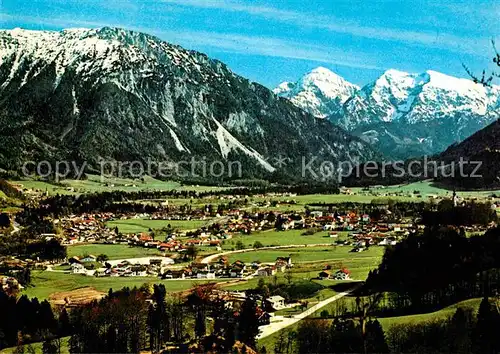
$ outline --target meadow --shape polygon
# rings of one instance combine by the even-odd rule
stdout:
[[[297,208],[302,208],[308,204],[323,203],[330,204],[347,202],[360,203],[369,203],[378,198],[378,197],[360,191],[352,195],[340,194],[314,194],[298,195],[293,197],[285,196],[261,197],[254,197],[252,200],[256,202],[264,202],[268,200],[274,200],[284,202],[294,200],[297,204],[283,204],[281,207],[285,209],[288,208],[297,210]]]
[[[59,292],[74,290],[84,287],[91,287],[99,291],[106,292],[110,289],[118,290],[124,287],[139,287],[144,284],[161,283],[165,285],[167,292],[172,293],[187,290],[198,284],[207,282],[194,279],[184,280],[160,280],[159,278],[151,277],[94,277],[60,272],[42,271],[32,271],[32,285],[26,288],[23,293],[30,297],[36,297],[41,300],[46,299],[52,294]],[[218,280],[210,280],[213,282]]]
[[[87,179],[75,180],[70,179],[62,180],[57,184],[50,183],[45,181],[29,178],[9,181],[15,184],[20,184],[25,188],[46,192],[50,195],[59,194],[70,194],[95,193],[115,191],[136,192],[138,191],[159,190],[167,191],[172,190],[186,190],[203,192],[208,191],[214,191],[228,188],[226,187],[219,187],[192,185],[184,185],[178,182],[172,181],[163,181],[146,176],[142,179],[133,179],[119,178],[87,174]]]
[[[443,308],[434,312],[424,313],[411,315],[390,317],[377,317],[378,320],[384,328],[384,330],[388,330],[393,325],[404,324],[409,323],[413,324],[431,321],[442,321],[452,316],[458,308],[466,309],[470,309],[474,314],[477,313],[481,299],[479,298],[475,298],[462,301],[452,305]],[[339,307],[343,307],[350,311],[352,311],[355,307],[355,298],[351,296],[347,296],[333,303],[328,305],[311,315],[310,318],[321,318],[321,312],[326,311],[331,315],[335,315],[335,309]]]
[[[157,249],[153,249],[141,247],[132,247],[127,245],[109,244],[85,244],[83,245],[73,245],[67,247],[67,254],[69,258],[75,256],[80,257],[90,255],[98,256],[102,254],[106,255],[111,260],[118,259],[135,258],[155,256],[159,256],[162,254]]]
[[[25,352],[32,353],[42,353],[43,351],[43,342],[38,342],[34,343],[25,345],[24,350]],[[60,354],[68,354],[70,353],[69,342],[70,337],[62,337],[61,340]],[[18,348],[16,347],[10,347],[12,348],[7,348],[0,350],[0,354],[19,354]]]
[[[288,200],[294,200],[297,204],[282,204],[275,207],[254,207],[258,209],[289,210],[301,210],[305,205],[313,203],[341,203],[346,202],[369,203],[373,201],[391,199],[403,201],[419,201],[426,200],[432,196],[451,196],[452,191],[436,185],[430,180],[426,180],[402,185],[371,187],[368,191],[361,188],[351,188],[353,195],[339,194],[318,194],[300,195],[292,197],[287,196],[255,197],[249,198],[253,202],[265,202],[269,200],[275,200],[284,202]],[[31,178],[26,178],[19,180],[11,180],[10,182],[21,185],[25,188],[31,189],[50,194],[73,194],[116,191],[124,191],[129,192],[155,190],[185,190],[202,192],[232,189],[238,187],[225,187],[190,185],[184,185],[175,181],[163,181],[147,176],[142,179],[129,179],[87,174],[87,179],[76,180],[66,179],[57,184]],[[466,198],[486,198],[492,194],[500,194],[500,189],[490,191],[458,191],[457,195]],[[420,196],[414,195],[413,191],[418,191]]]
[[[297,204],[291,205],[287,203],[280,207],[285,209],[288,207],[295,210],[302,208],[309,204],[320,203],[342,203],[346,202],[359,203],[383,202],[391,199],[396,201],[417,202],[426,201],[435,196],[445,197],[446,196],[451,197],[453,191],[443,188],[428,180],[401,185],[372,187],[368,190],[361,188],[351,188],[352,195],[342,194],[319,194],[301,195],[290,197],[253,198],[254,201],[262,202],[268,200],[277,200],[281,201],[294,200]],[[494,194],[500,195],[500,190],[492,190],[490,191],[458,191],[457,195],[464,198],[471,198],[484,199]]]
[[[384,247],[374,246],[365,251],[361,252],[352,253],[350,247],[342,246],[324,246],[320,247],[311,247],[282,249],[260,250],[249,252],[233,254],[229,255],[229,262],[240,260],[247,263],[255,262],[270,263],[274,263],[277,257],[291,256],[294,267],[292,271],[307,274],[307,278],[315,278],[327,263],[332,267],[332,271],[336,271],[342,267],[346,267],[351,273],[351,278],[355,280],[365,280],[368,275],[369,271],[375,269],[381,261],[384,250]],[[331,284],[332,280],[322,280],[321,282],[325,284]]]
[[[294,211],[303,210],[305,206],[312,204],[330,204],[350,202],[353,203],[369,203],[386,202],[390,200],[405,202],[417,202],[428,201],[435,196],[442,197],[451,197],[453,192],[451,190],[439,187],[429,180],[402,185],[386,186],[380,186],[372,187],[368,190],[361,188],[351,188],[352,194],[320,194],[298,195],[293,197],[285,196],[261,197],[256,197],[249,199],[253,202],[265,202],[269,200],[284,202],[293,200],[296,204],[281,204],[275,207],[260,207],[256,209],[264,210],[289,211]],[[464,198],[471,198],[484,199],[496,193],[500,196],[500,191],[458,191],[457,195]]]
[[[236,235],[231,239],[224,242],[223,249],[232,249],[239,240],[244,244],[245,248],[253,248],[254,243],[258,241],[264,246],[302,245],[313,244],[331,244],[338,240],[344,240],[347,238],[348,232],[337,232],[339,238],[330,238],[327,231],[318,232],[312,235],[301,235],[307,230],[299,230],[277,231],[273,229],[265,231],[253,233],[249,235]]]
[[[468,309],[472,310],[474,314],[476,314],[480,304],[481,300],[480,298],[475,298],[473,299],[465,300],[431,313],[418,314],[406,316],[391,317],[383,318],[378,318],[378,320],[384,328],[384,330],[389,329],[392,325],[409,323],[413,324],[418,323],[432,321],[441,321],[445,320],[453,315],[457,309],[457,308]]]
[[[336,294],[336,291],[332,288],[339,283],[336,281],[332,281],[329,283],[325,283],[311,278],[311,274],[303,272],[292,272],[290,280],[286,278],[284,273],[277,273],[275,277],[256,277],[233,284],[221,284],[221,287],[226,290],[241,291],[253,289],[257,288],[260,279],[264,280],[265,284],[276,284],[284,286],[289,296],[294,296],[299,293],[301,300],[307,301],[313,304],[319,301],[323,300]],[[284,312],[296,312],[296,309],[291,309]]]
[[[429,180],[402,185],[384,187],[370,188],[370,191],[375,194],[395,194],[408,195],[413,194],[414,191],[418,191],[421,196],[426,198],[432,196],[451,197],[454,191],[443,188]],[[482,199],[487,198],[493,194],[500,195],[500,190],[492,190],[488,191],[456,191],[457,195],[464,198],[475,198]],[[360,189],[354,188],[353,191],[359,192]],[[414,201],[415,198],[411,197]]]
[[[194,230],[207,225],[212,221],[208,220],[159,220],[137,219],[127,219],[125,220],[115,220],[107,222],[106,225],[109,228],[113,228],[118,227],[119,232],[124,233],[133,233],[148,232],[151,228],[152,230],[166,228],[169,224],[173,229],[188,230]]]
[[[454,314],[457,308],[468,309],[472,310],[472,312],[476,315],[481,299],[479,298],[462,301],[434,312],[428,313],[405,316],[391,317],[383,318],[378,316],[377,320],[382,324],[384,331],[388,331],[392,325],[406,324],[416,324],[425,322],[440,321],[446,320]],[[265,346],[268,352],[272,352],[277,341],[281,333],[285,332],[286,333],[297,331],[300,323],[299,322],[258,341],[258,348]],[[350,303],[354,304],[355,300],[351,297],[344,297],[336,302],[324,307],[309,317],[311,319],[320,319],[320,313],[325,310],[331,312],[338,301],[344,301],[349,310]],[[294,309],[279,312],[280,315],[295,314]]]

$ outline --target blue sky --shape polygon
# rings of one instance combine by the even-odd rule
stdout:
[[[391,1],[385,0],[330,0],[326,1],[304,0],[246,1],[228,0],[0,0],[0,28],[8,29],[19,27],[30,29],[58,30],[62,28],[115,26],[146,32],[187,48],[201,51],[228,64],[235,72],[272,88],[282,81],[293,81],[307,71],[319,66],[325,66],[353,83],[363,85],[373,80],[385,70],[391,68],[412,72],[420,72],[430,69],[461,77],[467,77],[461,63],[467,64],[473,71],[480,72],[483,68],[493,69],[491,39],[497,38],[500,46],[500,1],[406,0]]]

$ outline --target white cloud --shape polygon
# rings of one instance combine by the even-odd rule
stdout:
[[[383,68],[360,59],[369,59],[367,58],[360,58],[360,53],[353,54],[339,48],[329,47],[300,42],[268,37],[248,36],[236,34],[226,34],[192,31],[194,32],[158,31],[153,31],[154,34],[165,39],[183,43],[185,45],[201,45],[225,50],[234,53],[251,54],[274,57],[278,57],[307,60],[358,68],[377,70],[383,70]]]
[[[50,26],[62,28],[81,27],[95,28],[97,27],[114,26],[111,24],[98,21],[91,21],[75,19],[53,18],[49,19],[45,17],[29,16],[13,16],[9,14],[0,13],[0,19],[4,22],[9,21],[13,21],[34,24],[38,25],[43,28],[45,26]]]
[[[179,31],[159,30],[152,28],[132,26],[124,26],[129,29],[155,35],[170,42],[192,48],[201,46],[214,48],[233,53],[248,54],[306,60],[340,65],[349,67],[378,70],[383,70],[383,68],[369,63],[365,60],[361,61],[359,53],[350,54],[343,49],[323,46],[269,37],[249,36],[237,34],[228,34],[198,31]],[[24,22],[63,28],[80,27],[124,27],[120,25],[95,21],[89,21],[74,19],[55,18],[49,19],[30,16],[16,16],[4,15],[8,18]]]
[[[394,41],[420,45],[433,48],[442,49],[458,53],[465,53],[475,55],[481,55],[482,53],[489,44],[489,39],[485,38],[471,38],[438,31],[436,33],[395,28],[362,26],[357,24],[347,23],[340,18],[336,18],[332,16],[319,15],[279,9],[271,7],[259,6],[228,0],[162,0],[163,3],[175,4],[181,6],[185,6],[214,9],[221,9],[226,11],[241,12],[299,26],[322,29],[337,33],[348,34],[358,37],[387,41]]]

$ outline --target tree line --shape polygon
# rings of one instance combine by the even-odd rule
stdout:
[[[46,261],[62,260],[66,258],[67,254],[66,247],[61,244],[59,240],[53,238],[49,239],[41,238],[25,232],[25,229],[18,232],[2,238],[0,238],[0,256],[15,256],[19,258],[27,258],[35,260]]]
[[[300,323],[296,332],[284,331],[280,333],[273,349],[275,353],[408,353],[474,353],[481,354],[498,353],[500,349],[500,338],[496,332],[500,324],[500,315],[498,309],[498,301],[484,297],[481,302],[478,310],[475,314],[471,308],[457,308],[453,315],[443,319],[437,319],[420,322],[404,322],[393,324],[385,331],[377,319],[373,318],[363,322],[356,318],[345,318],[339,317],[333,320],[317,319],[304,320]]]
[[[498,218],[496,211],[491,207],[491,203],[476,203],[474,202],[463,205],[455,206],[452,200],[442,200],[434,210],[424,210],[422,214],[422,223],[425,225],[454,225],[458,226],[479,225],[487,225],[491,222],[496,222]]]
[[[0,349],[20,345],[27,343],[43,341],[65,336],[70,333],[69,316],[65,309],[56,314],[47,300],[41,302],[36,298],[29,299],[25,294],[18,298],[11,296],[0,290]]]
[[[118,291],[110,291],[100,300],[67,311],[63,308],[58,314],[54,312],[46,299],[40,303],[36,298],[30,299],[24,295],[17,299],[0,291],[0,349],[17,346],[19,352],[24,351],[24,346],[34,342],[44,341],[43,350],[52,353],[56,352],[58,338],[69,336],[69,352],[74,353],[138,353],[144,350],[150,350],[155,353],[161,352],[167,348],[176,353],[208,352],[231,352],[236,344],[255,350],[259,324],[258,320],[260,308],[255,297],[249,296],[242,302],[232,307],[222,297],[214,295],[215,284],[207,284],[196,286],[188,296],[168,296],[164,284],[154,285],[145,284],[140,288],[124,288]]]
[[[226,301],[220,297],[214,295],[215,284],[198,285],[187,297],[175,296],[168,296],[164,284],[159,284],[152,287],[147,286],[132,289],[126,288],[116,292],[110,291],[108,295],[102,299],[85,306],[72,310],[70,315],[72,334],[69,344],[71,353],[100,353],[119,352],[136,353],[147,348],[153,352],[160,352],[169,346],[173,352],[205,352],[209,350],[216,352],[230,352],[237,341],[255,349],[258,330],[258,308],[256,298],[249,297],[235,308],[229,307]]]
[[[386,293],[379,305],[378,312],[388,315],[419,313],[436,309],[465,299],[492,294],[500,290],[500,228],[494,228],[489,230],[483,235],[468,237],[463,228],[438,226],[429,226],[423,232],[410,234],[407,238],[394,246],[387,247],[381,263],[377,269],[370,272],[365,285],[362,291],[367,294],[372,293]]]

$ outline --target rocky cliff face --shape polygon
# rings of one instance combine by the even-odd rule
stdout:
[[[245,176],[262,177],[280,171],[289,176],[298,174],[290,166],[276,166],[275,160],[279,157],[299,162],[301,155],[310,158],[317,155],[318,160],[357,162],[372,158],[375,154],[368,145],[325,120],[318,119],[280,98],[264,87],[232,73],[224,64],[201,53],[186,50],[148,35],[114,28],[67,30],[56,32],[16,30],[0,32],[0,167],[14,169],[27,160],[53,160],[66,159],[89,162],[93,166],[101,159],[144,161],[148,159],[177,162],[196,158],[211,161],[243,161]]]

